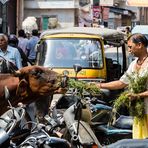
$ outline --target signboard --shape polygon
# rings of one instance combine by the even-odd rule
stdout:
[[[99,6],[93,6],[93,17],[98,19],[101,18],[101,7]]]
[[[109,16],[109,13],[110,9],[105,7],[103,7],[103,20],[108,20]]]
[[[126,3],[126,5],[130,6],[143,7],[148,7],[148,0],[127,0]]]
[[[100,0],[100,6],[113,6],[114,4],[114,0]]]
[[[0,0],[1,3],[4,4],[8,1],[10,0]]]
[[[42,28],[43,30],[47,30],[48,28],[48,21],[49,17],[43,17],[43,23]]]

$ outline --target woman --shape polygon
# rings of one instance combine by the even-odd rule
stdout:
[[[96,85],[100,88],[108,89],[113,90],[121,89],[127,87],[129,84],[129,82],[127,74],[130,76],[134,75],[133,74],[133,72],[138,72],[139,76],[144,76],[142,75],[148,74],[148,54],[147,50],[148,42],[145,36],[141,34],[132,34],[127,40],[128,45],[128,49],[129,53],[130,53],[136,57],[137,58],[133,61],[131,63],[127,71],[126,72],[119,80],[110,82],[108,83],[96,83]],[[140,120],[138,120],[134,119],[133,128],[133,138],[136,139],[141,139],[148,138],[148,80],[145,85],[146,85],[146,90],[143,92],[137,94],[131,93],[128,94],[129,99],[137,99],[139,98],[144,99],[145,110],[145,114],[143,118]]]

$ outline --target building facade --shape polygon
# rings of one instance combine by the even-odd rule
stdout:
[[[63,27],[76,26],[78,23],[78,9],[79,5],[78,0],[47,0],[24,0],[24,8],[23,17],[24,19],[30,16],[32,16],[36,17],[39,30],[44,30],[48,29],[48,22],[49,18],[55,18],[57,19],[60,26]]]
[[[4,4],[0,3],[0,32],[9,33],[17,33],[22,27],[22,23],[25,18],[32,16],[36,17],[39,30],[44,30],[48,29],[48,23],[49,18],[56,18],[61,27],[78,26],[82,25],[83,26],[91,26],[94,22],[98,25],[103,25],[110,28],[116,28],[120,26],[133,26],[137,24],[148,24],[148,7],[128,7],[126,4],[126,0],[13,0],[9,0]],[[103,1],[105,1],[104,5]],[[95,20],[94,18],[95,15]]]
[[[0,32],[7,33],[15,33],[16,31],[17,22],[16,21],[17,11],[16,13],[17,1],[15,0],[12,0],[8,1],[4,3],[0,2]]]
[[[140,23],[138,24],[144,25],[148,25],[148,8],[146,7],[141,7],[139,8],[140,12],[139,11],[140,17],[139,15],[140,18]]]

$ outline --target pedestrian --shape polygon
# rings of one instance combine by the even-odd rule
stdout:
[[[18,47],[20,47],[27,56],[27,49],[26,51],[28,40],[25,33],[23,29],[20,29],[18,32]]]
[[[18,43],[19,41],[16,35],[14,34],[10,34],[8,37],[8,44],[13,47],[17,48],[21,56],[22,62],[22,66],[24,67],[30,65],[32,65],[31,60],[30,62],[23,50],[19,47],[18,48]]]
[[[128,75],[132,77],[134,72],[137,72],[140,77],[141,77],[145,74],[148,74],[148,55],[147,48],[148,42],[145,36],[141,34],[133,34],[127,39],[128,49],[129,53],[133,54],[136,57],[134,61],[131,62],[128,69],[124,75],[118,80],[106,83],[94,83],[98,86],[96,87],[103,89],[116,90],[125,88],[130,84],[128,79]],[[133,128],[133,138],[136,139],[141,139],[148,138],[148,78],[146,84],[146,90],[142,91],[144,92],[136,93],[130,93],[128,94],[128,98],[132,100],[137,99],[144,99],[144,105],[145,109],[144,111],[145,113],[143,118],[138,120],[137,122],[134,117]]]
[[[18,69],[22,68],[21,56],[18,50],[18,49],[8,45],[8,39],[7,35],[3,34],[0,34],[0,56],[1,56],[15,65]]]
[[[35,63],[36,57],[36,49],[35,49],[37,44],[39,40],[38,34],[38,30],[34,29],[36,30],[32,30],[32,35],[28,42],[27,47],[27,55],[29,60],[33,63]]]
[[[125,28],[125,32],[127,36],[127,38],[131,35],[131,31],[129,26],[128,26]]]

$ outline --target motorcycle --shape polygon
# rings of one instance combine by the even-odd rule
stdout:
[[[46,124],[38,123],[34,123],[34,127],[31,131],[29,135],[30,136],[27,136],[23,142],[17,147],[22,148],[71,148],[71,146],[69,142],[65,139],[49,135],[48,132],[49,134],[49,126],[44,125]]]
[[[0,56],[0,73],[12,73],[17,70],[19,69],[11,62],[5,59],[4,57]]]
[[[9,94],[8,88],[5,85],[4,89],[5,99],[7,100],[10,109],[0,116],[0,147],[11,147],[15,146],[21,141],[25,138],[25,136],[29,135],[29,128],[28,129],[25,125],[24,127],[24,123],[26,123],[31,120],[30,119],[28,115],[26,113],[25,108],[20,106],[18,107],[14,107],[12,106],[10,101],[9,100],[10,95]],[[23,124],[22,122],[23,120]],[[29,127],[31,126],[27,126]]]

